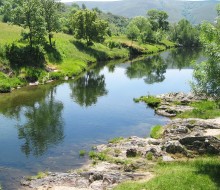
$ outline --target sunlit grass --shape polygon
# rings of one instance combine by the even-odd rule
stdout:
[[[219,157],[207,157],[205,158],[201,158],[190,161],[175,162],[167,163],[160,163],[155,167],[155,171],[156,177],[147,182],[126,182],[113,189],[116,190],[172,190],[209,190],[218,190],[220,187],[220,161]]]

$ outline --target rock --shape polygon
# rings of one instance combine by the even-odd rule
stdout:
[[[215,137],[211,136],[203,136],[199,137],[186,137],[180,140],[179,142],[183,145],[188,149],[191,150],[196,151],[201,154],[219,154],[220,152],[220,140]]]
[[[162,160],[165,162],[170,162],[175,160],[170,156],[164,155],[163,157],[162,155]]]
[[[186,152],[183,146],[177,141],[169,141],[171,142],[166,142],[166,144],[164,146],[165,151],[168,153],[174,154],[178,153],[185,154],[186,156]]]
[[[129,157],[136,157],[137,155],[137,150],[135,149],[128,149],[126,152],[126,156]]]

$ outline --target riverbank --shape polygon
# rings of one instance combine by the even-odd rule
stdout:
[[[210,119],[187,118],[189,119],[174,119],[163,128],[162,135],[160,139],[131,137],[125,139],[121,138],[115,138],[107,144],[97,145],[96,150],[89,153],[92,162],[83,168],[65,173],[52,173],[48,172],[45,176],[41,175],[22,181],[23,189],[112,189],[138,189],[142,188],[150,189],[154,189],[156,184],[158,189],[188,189],[201,189],[201,187],[209,187],[209,189],[218,189],[219,180],[212,174],[219,175],[219,167],[220,141],[218,137],[220,130],[220,118]],[[132,182],[116,187],[119,183],[132,180]],[[178,97],[192,97],[182,94],[178,95],[174,95]],[[164,177],[169,173],[173,177]],[[169,94],[162,97],[169,97],[172,95]],[[178,182],[178,186],[171,186]],[[138,182],[134,182],[136,180],[143,180]],[[197,99],[194,95],[192,99]],[[165,179],[166,185],[163,184]]]
[[[91,46],[86,46],[84,41],[76,41],[73,36],[61,33],[54,34],[53,42],[55,46],[51,47],[45,47],[43,51],[37,53],[42,53],[43,59],[43,66],[36,62],[35,64],[35,58],[30,58],[30,50],[25,47],[26,43],[20,40],[20,35],[22,28],[4,23],[0,23],[1,30],[0,39],[0,92],[8,92],[14,89],[22,87],[22,86],[43,84],[55,80],[63,80],[77,76],[84,71],[90,68],[92,64],[102,61],[118,59],[128,59],[133,55],[150,54],[162,51],[175,46],[175,44],[167,40],[163,40],[158,44],[140,44],[137,42],[133,42],[129,40],[124,36],[108,37],[103,44],[95,43]],[[9,56],[11,60],[9,61],[6,55],[5,44],[9,45],[14,42],[16,53],[15,51],[16,57],[13,56],[13,51]],[[30,66],[30,60],[33,62],[34,66]],[[13,61],[15,65],[12,64]]]

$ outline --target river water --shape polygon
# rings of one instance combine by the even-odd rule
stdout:
[[[79,167],[87,161],[87,157],[79,158],[79,151],[84,150],[89,151],[94,146],[98,144],[105,143],[110,139],[121,136],[126,137],[134,135],[144,137],[148,137],[151,127],[157,124],[165,124],[169,119],[157,115],[143,103],[134,103],[133,99],[148,94],[153,95],[171,92],[189,92],[190,88],[189,81],[192,80],[192,68],[190,64],[192,60],[198,60],[202,59],[202,53],[195,50],[176,49],[161,53],[157,55],[144,57],[135,61],[129,61],[125,63],[119,62],[117,64],[112,62],[98,64],[95,69],[88,72],[80,78],[59,84],[55,83],[37,87],[26,87],[8,94],[0,94],[0,183],[4,189],[10,190],[17,189],[22,176],[36,175],[37,171],[65,171]]]

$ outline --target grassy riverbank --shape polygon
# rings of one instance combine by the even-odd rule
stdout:
[[[26,85],[30,80],[30,78],[38,79],[42,83],[51,79],[62,79],[66,76],[70,77],[75,76],[89,68],[94,63],[98,61],[103,61],[123,58],[128,59],[133,54],[137,55],[144,54],[149,54],[162,51],[175,46],[175,44],[167,40],[163,40],[160,44],[140,44],[137,42],[133,42],[129,40],[124,36],[111,37],[107,37],[106,41],[103,44],[95,43],[91,46],[86,46],[85,41],[77,41],[73,36],[62,33],[55,33],[53,39],[54,47],[52,48],[48,46],[44,47],[43,54],[43,64],[44,68],[37,63],[33,66],[31,65],[29,60],[34,62],[34,58],[30,57],[29,50],[24,47],[28,44],[25,42],[20,40],[20,34],[23,29],[19,27],[0,22],[1,33],[0,34],[0,91],[5,92],[10,91],[11,88],[15,88],[18,86]],[[18,68],[20,69],[15,71],[6,54],[5,49],[5,45],[9,45],[14,43],[19,52],[23,52],[22,56],[19,57],[19,63],[13,60]],[[49,74],[45,70],[46,67],[53,71],[57,72]],[[9,59],[15,59],[12,55]],[[23,66],[19,66],[20,63]]]
[[[219,189],[220,185],[220,164],[219,157],[205,157],[203,158],[199,158],[188,161],[184,160],[185,161],[180,161],[168,163],[161,162],[156,165],[153,170],[156,175],[154,178],[146,182],[142,181],[143,182],[126,182],[113,189],[115,190],[157,190],[155,189],[162,190],[168,190],[166,189],[175,190],[203,190],[207,189],[211,190],[215,190]]]

